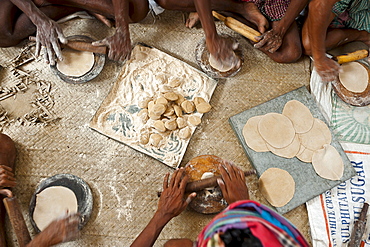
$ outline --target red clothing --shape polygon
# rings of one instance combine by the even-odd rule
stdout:
[[[290,3],[290,0],[242,0],[240,1],[249,2],[253,2],[259,9],[264,16],[270,21],[276,21],[282,19],[285,14]]]

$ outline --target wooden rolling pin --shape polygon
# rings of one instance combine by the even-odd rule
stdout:
[[[105,46],[93,46],[92,43],[88,42],[78,41],[68,41],[68,43],[66,44],[59,43],[62,48],[68,48],[81,51],[86,51],[95,53],[100,54],[104,54],[104,55],[108,53],[108,48]],[[30,36],[29,39],[31,41],[36,41],[36,37],[32,36]]]
[[[335,56],[332,58],[340,64],[341,64],[345,63],[359,60],[367,57],[369,54],[368,50],[362,49],[364,50],[358,50],[354,52],[349,53],[341,55]]]
[[[261,34],[261,33],[246,25],[235,19],[231,17],[226,17],[214,11],[212,11],[213,16],[220,20],[224,22],[226,26],[242,35],[247,38],[255,42],[258,42],[258,40],[254,37],[262,35]]]
[[[20,205],[16,197],[15,198],[9,190],[10,194],[10,197],[3,198],[3,202],[9,217],[12,226],[16,235],[18,242],[19,246],[22,247],[26,246],[31,240],[31,238],[29,232],[22,214]]]
[[[218,186],[217,179],[223,177],[220,175],[218,176],[216,176],[200,180],[187,183],[185,190],[185,192],[193,192],[200,191],[209,187],[213,187]],[[249,171],[245,171],[244,174],[245,176],[249,176],[257,173],[256,172],[255,170],[251,170]],[[161,193],[162,192],[158,192],[158,197],[160,197]]]

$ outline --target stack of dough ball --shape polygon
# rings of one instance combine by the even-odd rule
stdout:
[[[365,66],[358,62],[351,62],[341,65],[342,70],[339,74],[339,79],[341,83],[347,90],[352,92],[355,93],[361,93],[365,91],[368,86],[369,82],[369,73]]]
[[[321,177],[332,180],[338,180],[342,177],[344,168],[343,162],[339,154],[335,148],[330,145],[332,138],[331,133],[327,125],[322,121],[313,117],[309,109],[303,104],[296,100],[291,100],[285,104],[282,114],[276,113],[271,113],[261,116],[256,116],[249,119],[243,128],[243,134],[246,144],[253,150],[257,152],[265,152],[270,151],[276,155],[286,158],[291,158],[296,157],[302,161],[308,163],[312,162],[316,172]],[[321,161],[328,157],[337,157],[332,162],[327,162],[324,167]]]
[[[211,105],[201,97],[196,97],[192,100],[186,100],[181,94],[170,91],[163,93],[155,98],[147,98],[139,102],[138,107],[144,108],[137,114],[146,124],[148,121],[152,122],[151,126],[154,131],[149,135],[144,133],[140,139],[140,143],[143,145],[149,144],[156,147],[160,146],[161,139],[162,141],[165,135],[161,135],[169,132],[176,131],[176,132],[180,138],[185,140],[190,138],[192,132],[191,127],[198,126],[201,122],[200,114],[206,113],[211,110]],[[173,80],[169,85],[174,87],[179,85],[179,81]]]

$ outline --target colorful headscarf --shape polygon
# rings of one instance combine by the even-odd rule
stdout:
[[[309,246],[305,239],[297,229],[286,219],[271,209],[257,202],[247,200],[243,200],[231,204],[223,211],[214,217],[210,223],[205,227],[199,235],[195,246],[200,247],[217,247],[220,240],[219,235],[229,229],[242,229],[249,228],[252,234],[259,239],[263,246],[270,247],[285,246],[294,247]]]

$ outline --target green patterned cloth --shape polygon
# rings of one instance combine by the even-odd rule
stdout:
[[[331,27],[342,28],[351,28],[359,30],[364,30],[370,32],[370,0],[341,0],[334,4],[332,11],[336,16],[331,24]]]
[[[358,107],[352,106],[344,102],[332,91],[332,110],[331,125],[338,140],[343,141],[362,144],[370,144],[370,105],[362,107]]]

